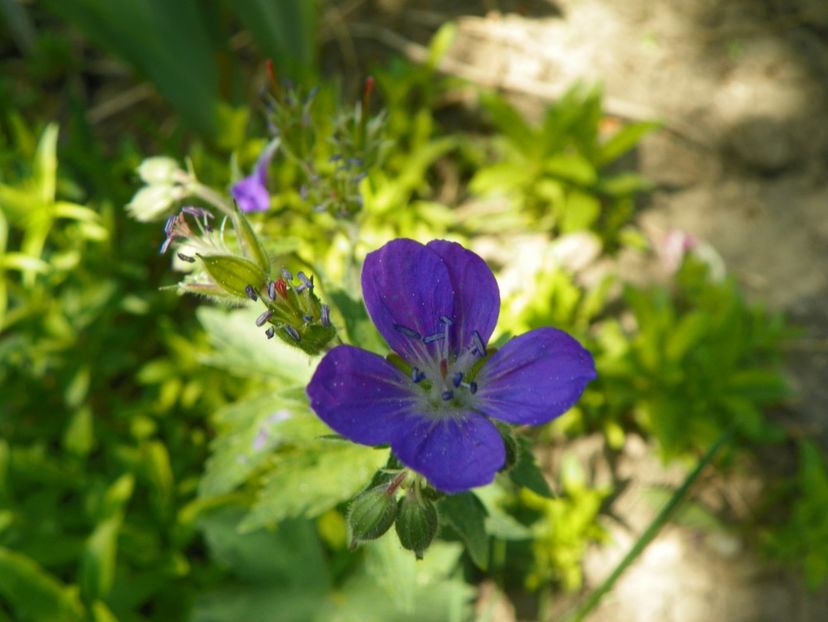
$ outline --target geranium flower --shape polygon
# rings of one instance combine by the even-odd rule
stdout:
[[[500,304],[499,290],[492,272],[480,257],[456,243],[436,239],[426,245],[407,239],[394,240],[367,256],[361,277],[366,307],[379,332],[404,362],[393,362],[355,346],[339,345],[326,354],[306,389],[313,409],[333,430],[355,442],[371,446],[389,445],[401,463],[426,477],[435,488],[450,494],[490,483],[505,461],[505,444],[492,419],[512,424],[543,424],[557,417],[573,406],[595,374],[593,358],[572,336],[553,328],[538,328],[513,339],[492,355],[486,345],[496,325]]]
[[[270,142],[259,157],[253,173],[234,184],[230,191],[240,210],[244,212],[259,212],[268,210],[270,206],[270,195],[266,186],[267,178],[267,170],[271,160],[278,146],[278,140]]]

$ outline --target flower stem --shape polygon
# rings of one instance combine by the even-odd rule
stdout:
[[[191,193],[195,196],[209,203],[228,215],[232,216],[235,212],[232,205],[222,196],[210,188],[198,182],[193,182],[190,188]]]
[[[579,622],[585,619],[600,602],[604,595],[611,590],[616,582],[626,570],[648,546],[684,499],[688,492],[703,470],[713,459],[721,447],[731,439],[733,432],[732,428],[724,432],[709,448],[662,509],[607,578],[593,591],[581,606],[566,618],[567,622]]]

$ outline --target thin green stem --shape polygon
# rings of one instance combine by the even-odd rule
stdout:
[[[733,434],[733,430],[729,429],[712,444],[670,499],[642,534],[629,551],[612,572],[589,596],[581,606],[567,618],[567,622],[579,622],[585,619],[599,603],[605,594],[610,591],[616,582],[626,570],[646,548],[668,521],[672,514],[684,499],[688,492],[703,470],[713,459],[721,447],[729,441]]]

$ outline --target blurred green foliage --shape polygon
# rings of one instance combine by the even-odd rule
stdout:
[[[778,368],[781,343],[790,334],[783,320],[745,302],[732,279],[719,279],[692,250],[666,285],[634,286],[612,262],[618,251],[651,252],[633,220],[635,199],[649,184],[623,168],[623,158],[655,124],[627,124],[608,131],[599,91],[576,86],[532,123],[496,93],[481,95],[480,108],[459,113],[445,102],[456,85],[434,69],[453,36],[451,24],[437,33],[423,67],[397,61],[377,71],[378,100],[366,107],[384,137],[358,188],[364,204],[345,219],[315,209],[299,189],[313,174],[335,175],[336,132],[357,118],[332,85],[322,80],[306,123],[317,135],[305,158],[278,157],[271,168],[272,210],[249,218],[275,267],[312,270],[341,334],[350,342],[386,354],[358,296],[358,268],[364,254],[393,236],[471,240],[509,251],[492,259],[502,282],[517,267],[524,292],[505,294],[499,331],[503,336],[550,324],[568,330],[596,355],[599,376],[578,408],[536,437],[521,436],[515,470],[486,489],[441,500],[441,537],[419,564],[390,534],[356,552],[348,551],[344,526],[345,504],[387,459],[387,450],[354,446],[328,436],[303,395],[314,365],[306,355],[263,337],[252,309],[199,308],[157,288],[170,283],[168,262],[156,255],[162,232],[127,220],[122,208],[139,185],[132,171],[156,151],[176,154],[203,186],[220,195],[253,164],[266,143],[256,116],[239,104],[247,75],[227,47],[227,34],[244,25],[278,72],[314,83],[316,4],[287,2],[129,3],[120,8],[86,0],[73,3],[47,2],[48,10],[65,19],[54,32],[15,26],[27,59],[0,77],[0,91],[8,94],[0,137],[0,619],[41,620],[470,620],[475,581],[486,573],[511,590],[578,589],[585,548],[606,538],[602,515],[614,490],[594,484],[572,455],[565,456],[556,497],[532,457],[531,443],[599,432],[609,454],[622,449],[628,433],[642,433],[667,460],[696,458],[722,431],[735,427],[742,456],[785,435],[764,413],[788,394]],[[70,38],[60,35],[69,22],[143,75],[202,136],[158,132],[155,110],[131,110],[116,144],[104,144],[85,112]],[[802,561],[811,584],[824,580],[825,463],[818,450],[805,442],[797,485],[777,491],[792,508],[789,523],[768,528],[768,550],[785,560]],[[586,277],[587,267],[552,258],[530,273],[515,265],[515,239],[542,231],[546,248],[565,242],[611,267],[596,278]],[[52,121],[38,82],[67,78],[63,131]],[[178,206],[173,201],[154,215],[159,221]],[[473,116],[475,131],[465,129],[462,115]],[[497,201],[495,209],[474,203],[481,198]]]

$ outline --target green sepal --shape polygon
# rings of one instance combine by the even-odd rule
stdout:
[[[245,215],[241,211],[237,209],[232,216],[234,227],[238,235],[240,244],[242,248],[242,252],[249,256],[266,274],[270,272],[270,261],[268,256],[262,245]]]
[[[284,328],[281,328],[276,331],[277,336],[284,342],[290,346],[299,348],[308,354],[314,356],[322,353],[328,344],[336,335],[336,329],[332,326],[325,326],[315,322],[296,329],[300,336],[299,341],[294,340]]]
[[[398,512],[396,499],[393,492],[389,492],[387,486],[378,486],[362,493],[354,499],[348,511],[347,521],[350,544],[352,548],[364,541],[378,538],[386,532],[394,522]]]
[[[413,551],[417,559],[422,559],[425,551],[430,545],[437,532],[439,521],[436,505],[430,500],[413,494],[409,494],[399,501],[395,528],[401,544],[405,549]]]
[[[230,255],[197,255],[202,262],[208,274],[224,291],[239,298],[248,298],[246,291],[247,286],[252,286],[257,293],[265,286],[266,274],[257,264],[242,258]]]

